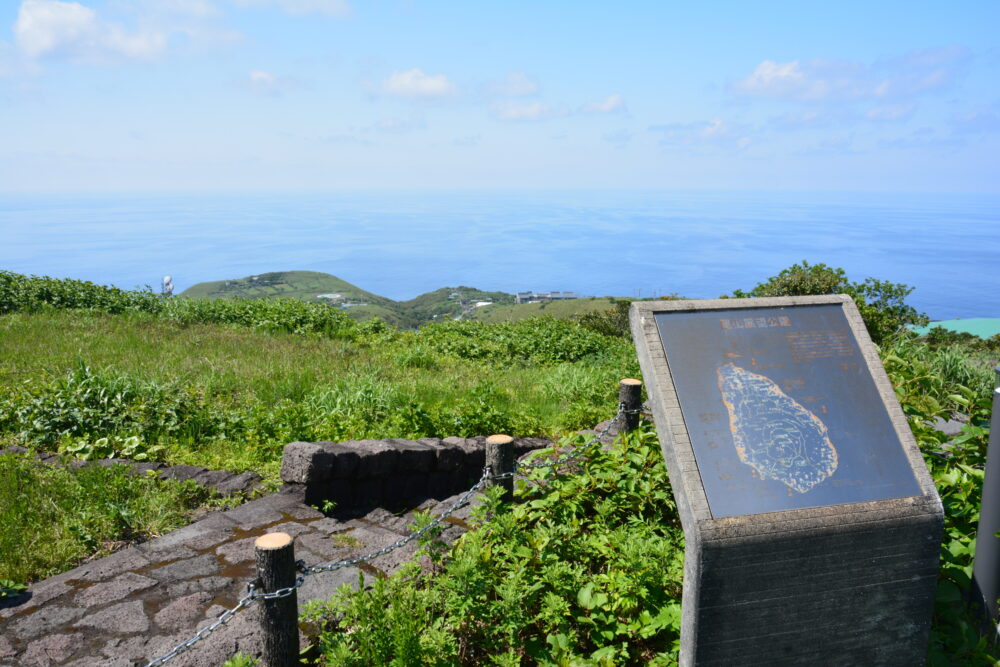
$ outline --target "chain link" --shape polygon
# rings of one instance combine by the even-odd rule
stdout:
[[[252,581],[248,586],[248,593],[232,608],[226,610],[218,617],[216,621],[198,630],[193,637],[175,646],[170,652],[147,663],[146,667],[153,667],[161,664],[189,650],[193,645],[207,637],[211,633],[231,620],[242,609],[251,605],[262,595],[255,591],[255,585]]]
[[[538,462],[515,462],[515,473],[507,473],[502,477],[512,476],[522,469],[533,469],[558,466],[581,457],[601,442],[602,438],[609,433],[613,426],[626,414],[637,414],[642,410],[626,410],[622,402],[617,413],[609,422],[606,427],[592,437],[590,441],[573,449],[567,454],[553,460],[545,460]]]
[[[189,639],[177,645],[168,653],[148,662],[145,667],[156,667],[183,653],[217,629],[230,621],[238,612],[260,600],[268,600],[288,597],[303,585],[306,576],[334,571],[363,562],[367,562],[388,554],[419,538],[444,521],[456,511],[470,502],[471,498],[490,481],[513,477],[524,469],[534,469],[557,466],[579,458],[599,444],[601,440],[624,415],[642,413],[641,409],[627,410],[621,402],[618,412],[601,431],[595,434],[588,442],[573,449],[568,454],[553,460],[538,462],[515,462],[515,471],[496,475],[492,474],[489,466],[484,467],[481,477],[474,485],[460,496],[449,508],[418,530],[376,551],[363,555],[332,562],[324,565],[307,566],[303,560],[296,561],[296,566],[301,573],[293,585],[270,592],[257,592],[255,582],[248,583],[248,593],[233,607],[226,610],[212,623],[200,629]]]
[[[364,555],[333,562],[325,565],[306,566],[302,560],[297,563],[304,575],[326,572],[331,572],[361,562],[366,562],[394,551],[417,539],[441,523],[461,507],[467,504],[472,496],[482,488],[491,479],[495,479],[488,466],[483,468],[483,473],[478,482],[461,496],[446,510],[432,520],[425,526],[411,534],[377,551]]]

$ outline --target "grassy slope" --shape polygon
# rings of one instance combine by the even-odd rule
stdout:
[[[485,322],[518,321],[542,315],[549,315],[558,319],[565,319],[591,312],[607,310],[612,307],[613,297],[590,297],[578,299],[527,304],[493,305],[476,309],[468,318]]]
[[[417,325],[405,308],[395,301],[367,291],[330,274],[310,271],[268,272],[237,279],[197,283],[185,290],[179,296],[208,299],[235,298],[259,299],[264,298],[293,298],[316,303],[330,303],[327,299],[318,298],[319,294],[337,293],[367,305],[348,308],[347,312],[356,319],[363,320],[377,317],[395,326],[410,327]]]
[[[246,298],[289,297],[315,302],[327,302],[316,295],[327,293],[340,293],[355,299],[375,303],[391,302],[391,300],[366,291],[333,275],[319,272],[305,271],[288,271],[267,273],[236,279],[198,283],[185,290],[180,296],[211,299],[239,297]],[[251,280],[255,276],[257,280]]]
[[[617,379],[634,371],[611,359],[595,363],[534,364],[530,362],[497,365],[435,352],[434,344],[418,333],[400,333],[363,343],[316,337],[266,333],[237,327],[195,324],[184,326],[140,316],[114,316],[81,312],[51,311],[33,314],[17,313],[0,316],[0,393],[11,394],[26,382],[39,386],[65,376],[82,361],[100,373],[128,376],[164,386],[186,388],[203,397],[210,410],[248,416],[267,414],[280,421],[281,406],[318,398],[354,414],[368,408],[389,415],[405,410],[410,403],[432,410],[466,404],[474,414],[476,392],[492,386],[491,403],[513,415],[524,414],[538,420],[540,432],[551,433],[566,427],[567,414],[572,404],[593,405],[595,419],[613,411]],[[169,459],[217,468],[250,469],[274,476],[284,443],[299,438],[403,437],[384,422],[359,422],[343,434],[305,432],[292,420],[275,436],[260,436],[250,442],[240,438],[213,437],[210,441],[168,443]],[[0,434],[0,445],[12,436]],[[454,431],[426,435],[455,435]]]
[[[492,301],[496,304],[514,304],[514,295],[502,292],[489,292],[465,286],[459,287],[444,287],[434,291],[426,293],[407,301],[401,302],[401,305],[408,309],[418,321],[425,322],[446,317],[454,317],[460,314],[462,309],[459,299],[451,298],[452,294],[457,292],[464,301]]]
[[[320,303],[330,303],[325,299],[318,298],[318,294],[339,293],[355,301],[365,302],[365,306],[353,306],[345,310],[356,320],[366,320],[377,317],[397,327],[414,328],[422,323],[459,315],[462,309],[459,299],[450,298],[452,293],[458,292],[462,299],[474,301],[491,301],[501,304],[513,304],[514,296],[503,292],[489,292],[466,286],[441,288],[406,301],[398,302],[367,291],[330,274],[308,271],[291,271],[259,274],[254,281],[249,277],[237,279],[199,283],[186,289],[180,296],[211,299],[228,298],[246,298],[253,299],[285,297]]]

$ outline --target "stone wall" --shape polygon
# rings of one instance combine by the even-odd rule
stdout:
[[[364,440],[337,442],[294,442],[285,446],[280,476],[285,483],[305,486],[305,502],[314,506],[331,500],[341,509],[361,509],[373,507],[401,508],[408,504],[430,498],[441,499],[466,490],[480,478],[485,462],[485,437],[461,438],[443,438]],[[552,446],[550,441],[539,438],[519,438],[514,441],[516,458],[536,449]]]

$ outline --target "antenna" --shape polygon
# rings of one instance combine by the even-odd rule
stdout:
[[[162,294],[165,296],[171,296],[173,292],[174,286],[172,282],[172,277],[169,275],[165,275],[162,280]]]

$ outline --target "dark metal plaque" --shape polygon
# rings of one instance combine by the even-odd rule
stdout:
[[[769,308],[661,312],[654,315],[712,515],[716,518],[916,496],[922,493],[840,304]]]

